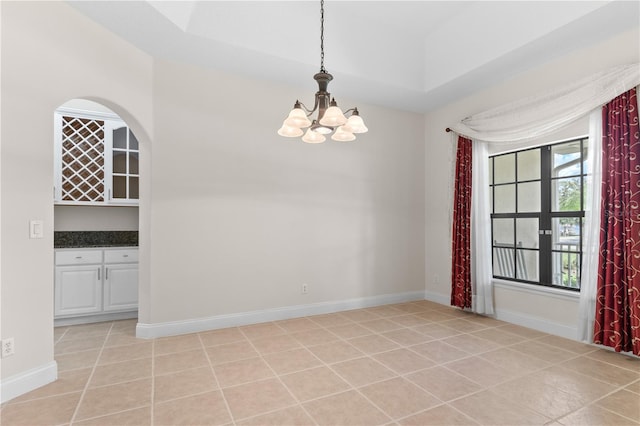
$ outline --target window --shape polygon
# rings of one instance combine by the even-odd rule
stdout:
[[[584,208],[586,185],[588,139],[582,138],[565,142],[493,156],[489,158],[491,204],[493,276],[497,278],[574,290],[578,291],[580,287],[580,271],[584,222]]]

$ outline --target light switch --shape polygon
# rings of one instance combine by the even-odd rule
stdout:
[[[30,232],[30,238],[32,239],[36,239],[43,238],[43,220],[31,220],[29,224],[31,225],[29,226]]]

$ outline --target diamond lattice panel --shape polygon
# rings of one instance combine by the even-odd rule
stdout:
[[[80,201],[95,202],[104,201],[104,121],[64,116],[62,116],[62,200],[69,201]]]

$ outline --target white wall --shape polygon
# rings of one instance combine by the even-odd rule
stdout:
[[[2,359],[2,397],[3,401],[23,383],[36,383],[54,367],[53,358],[53,243],[54,212],[52,200],[53,166],[53,111],[60,105],[71,98],[89,98],[104,104],[115,111],[131,125],[142,144],[148,148],[151,125],[151,88],[152,62],[149,57],[86,19],[64,2],[2,2],[1,31],[2,42],[1,81],[2,104],[1,121],[1,231],[1,338],[15,337],[15,356]],[[45,234],[43,239],[28,239],[28,223],[30,219],[43,219]],[[28,377],[22,383],[15,377]]]
[[[140,322],[150,324],[389,294],[424,291],[424,132],[422,115],[390,110],[339,98],[342,107],[358,106],[371,131],[350,143],[333,142],[311,145],[275,134],[296,98],[311,99],[316,90],[311,80],[307,92],[164,61],[156,61],[154,79],[155,140],[153,144],[151,282],[149,304],[140,306]],[[308,283],[310,293],[301,296],[301,283]]]
[[[640,58],[640,35],[636,29],[586,49],[581,50],[532,70],[492,88],[426,114],[426,242],[426,289],[429,298],[447,303],[450,298],[450,279],[451,203],[452,171],[456,157],[452,151],[455,136],[451,133],[445,133],[445,128],[467,116],[556,87],[616,65],[638,62]],[[496,286],[495,291],[495,304],[498,315],[505,319],[538,328],[542,328],[573,338],[577,325],[577,298],[563,294],[547,295],[536,292],[532,293],[520,287]],[[583,120],[545,140],[550,141],[564,139],[572,135],[579,136],[588,133],[587,122]]]
[[[79,206],[59,205],[54,207],[54,231],[138,231],[138,207],[118,206]]]

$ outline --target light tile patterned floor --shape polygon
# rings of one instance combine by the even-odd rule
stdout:
[[[60,380],[4,404],[0,413],[3,426],[52,424],[95,425],[183,425],[206,424],[234,425],[478,425],[640,425],[640,359],[623,355],[425,301],[420,301],[151,340],[135,339],[135,320],[56,328],[55,351]]]

